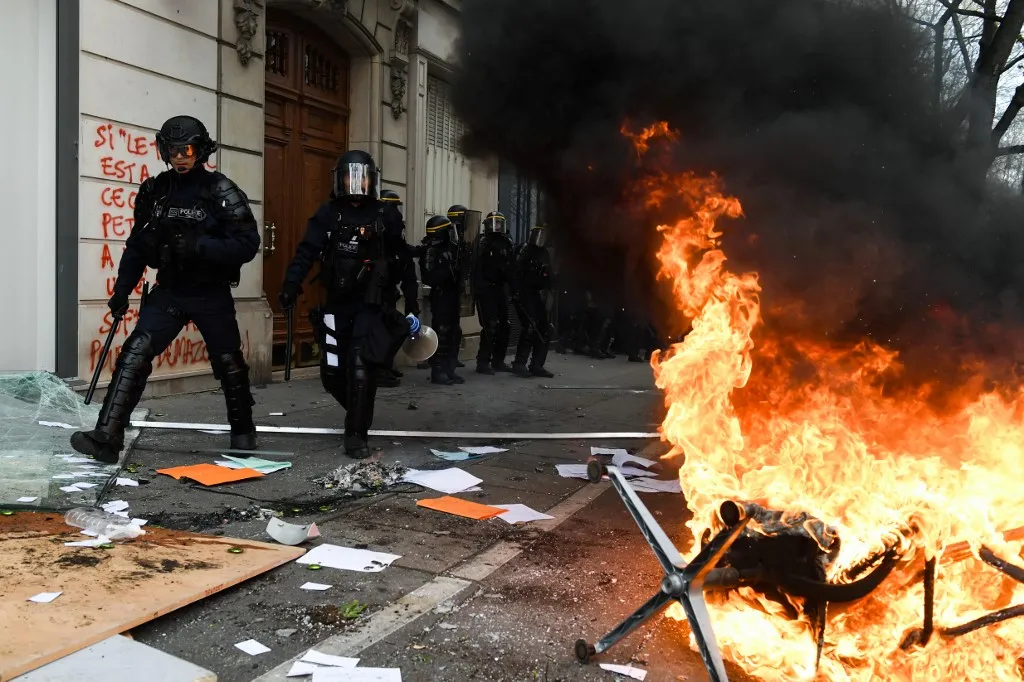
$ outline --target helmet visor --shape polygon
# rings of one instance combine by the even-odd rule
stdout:
[[[548,240],[547,231],[546,229],[536,228],[530,231],[529,243],[533,246],[542,248],[546,246]]]
[[[488,216],[484,222],[484,226],[485,230],[490,230],[496,233],[502,234],[506,231],[505,218],[501,216]]]
[[[372,170],[369,164],[361,163],[348,163],[341,166],[335,170],[335,185],[334,189],[337,196],[369,196],[371,192],[371,186]]]

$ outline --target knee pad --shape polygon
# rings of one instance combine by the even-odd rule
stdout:
[[[219,380],[244,374],[248,371],[248,367],[244,360],[244,356],[240,350],[227,353],[222,353],[211,355],[210,360],[211,365],[215,379]]]
[[[116,364],[127,369],[140,369],[150,364],[155,354],[153,350],[152,337],[150,333],[146,331],[134,330],[121,347]]]

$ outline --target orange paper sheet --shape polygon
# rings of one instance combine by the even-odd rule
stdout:
[[[207,463],[156,470],[158,474],[164,474],[179,480],[183,477],[196,481],[205,486],[211,486],[254,478],[263,477],[264,473],[251,469],[231,469]]]
[[[481,504],[449,496],[444,497],[418,500],[416,505],[431,509],[477,520],[492,518],[506,512],[506,509]]]

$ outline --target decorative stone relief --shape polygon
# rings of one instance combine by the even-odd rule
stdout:
[[[248,64],[252,56],[252,42],[259,29],[259,8],[253,0],[234,0],[234,21],[238,31],[238,37],[236,43],[236,49],[240,62],[244,65]]]
[[[396,61],[391,64],[391,77],[390,81],[391,89],[391,100],[390,104],[392,113],[394,119],[398,120],[405,111],[404,100],[407,88],[407,73],[405,65]]]

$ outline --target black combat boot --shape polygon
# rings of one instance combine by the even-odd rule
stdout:
[[[529,370],[529,374],[532,376],[546,378],[553,378],[555,375],[541,366],[538,367],[531,367]]]
[[[253,450],[257,448],[256,429],[252,415],[252,408],[255,402],[250,389],[248,369],[241,351],[230,353],[222,353],[211,358],[211,363],[221,383],[227,409],[227,418],[231,428],[230,445],[231,449],[244,450]]]
[[[531,378],[532,375],[527,367],[525,363],[514,362],[511,367],[511,370],[514,375],[521,378]]]
[[[483,362],[478,361],[476,367],[476,372],[481,374],[490,375],[494,375],[495,371],[490,367],[489,363]]]
[[[370,455],[370,451],[366,439],[358,434],[346,434],[344,441],[345,452],[348,457],[355,459],[367,459]]]
[[[148,332],[133,332],[122,347],[94,429],[87,432],[78,431],[71,435],[70,442],[73,450],[107,464],[117,464],[124,443],[124,430],[130,424],[130,415],[140,400],[152,368],[152,356],[151,338]]]

